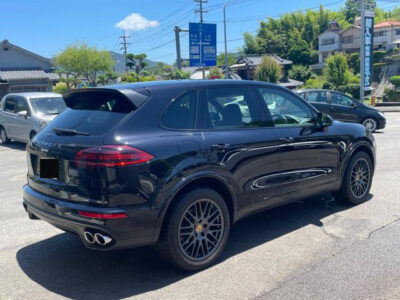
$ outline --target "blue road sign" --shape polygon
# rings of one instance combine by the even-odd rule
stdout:
[[[366,16],[365,19],[365,32],[364,30],[365,43],[364,47],[365,51],[364,78],[364,87],[368,87],[370,86],[371,78],[371,71],[373,60],[372,62],[373,56],[373,47],[374,25],[374,19],[373,15],[369,16]]]
[[[190,66],[216,66],[217,62],[216,31],[216,24],[198,23],[189,23],[189,50]]]

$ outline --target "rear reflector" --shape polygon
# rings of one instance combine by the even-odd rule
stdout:
[[[90,148],[85,149],[78,152],[75,158],[75,162],[78,167],[91,166],[101,166],[105,167],[122,166],[144,163],[153,159],[154,157],[150,154],[138,149],[129,146],[121,145],[107,145],[105,146],[101,146]]]
[[[81,211],[78,211],[79,215],[90,218],[99,219],[118,219],[127,218],[127,215],[124,213],[113,213],[109,214],[97,213]]]

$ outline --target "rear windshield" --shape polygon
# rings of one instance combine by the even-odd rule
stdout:
[[[45,130],[54,130],[52,128],[73,130],[93,135],[101,135],[108,131],[114,127],[131,112],[135,110],[136,106],[128,99],[123,95],[115,91],[83,91],[80,93],[65,96],[65,101],[68,107],[65,111],[56,118]],[[144,97],[144,95],[138,94],[138,97]]]

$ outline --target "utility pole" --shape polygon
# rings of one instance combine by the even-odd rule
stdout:
[[[364,94],[365,74],[365,0],[361,0],[361,27],[360,31],[361,35],[360,56],[360,102],[363,103],[364,101]]]
[[[121,47],[122,52],[123,51],[125,59],[125,68],[127,71],[127,65],[126,67],[127,61],[127,48],[130,43],[129,44],[128,39],[131,37],[127,35],[126,35],[125,31],[123,31],[123,35],[119,37],[121,41],[120,43]]]
[[[204,21],[203,17],[203,13],[208,13],[208,11],[203,10],[203,3],[208,3],[208,0],[193,0],[198,3],[199,3],[199,9],[196,9],[195,12],[200,14],[200,23],[203,23]],[[205,78],[205,69],[203,65],[202,67],[202,75],[203,81]],[[200,35],[200,55],[202,55],[202,48],[201,41],[202,43],[202,38]],[[201,32],[200,33],[201,35]]]
[[[189,30],[180,28],[179,26],[175,26],[174,28],[175,34],[176,44],[177,62],[177,66],[180,71],[182,68],[182,59],[181,54],[180,37],[180,32],[189,32]]]
[[[224,31],[224,35],[225,53],[225,79],[228,79],[229,72],[228,67],[228,58],[227,41],[227,36],[226,19],[226,8],[227,6],[231,0],[227,0],[224,5],[223,10]]]

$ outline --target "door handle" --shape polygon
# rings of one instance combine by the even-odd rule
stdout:
[[[211,149],[214,150],[225,150],[229,148],[230,146],[230,144],[215,144],[211,146]]]
[[[287,143],[290,143],[294,141],[294,138],[292,137],[282,137],[284,138],[280,138],[280,141]]]
[[[334,106],[330,106],[331,111],[332,110],[335,110],[335,107]]]

